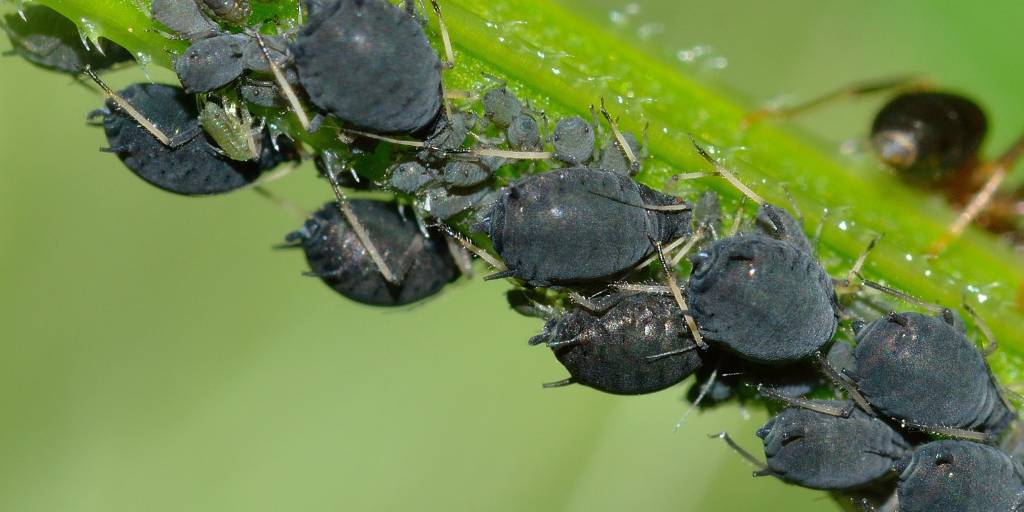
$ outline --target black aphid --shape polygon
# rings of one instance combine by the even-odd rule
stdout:
[[[551,142],[555,150],[554,157],[573,166],[580,166],[589,162],[594,153],[596,138],[594,127],[582,118],[577,116],[560,119],[556,124],[551,138]]]
[[[444,183],[453,187],[471,187],[482,183],[491,177],[491,170],[479,163],[471,161],[458,159],[450,160],[444,167],[441,176]]]
[[[159,84],[133,84],[117,94],[170,139],[165,141],[159,140],[148,128],[141,125],[112,99],[108,99],[105,109],[94,113],[102,116],[104,129],[110,148],[132,172],[149,183],[170,192],[186,195],[209,195],[227,192],[254,182],[262,172],[292,157],[289,144],[281,151],[267,138],[262,145],[261,155],[258,160],[241,162],[222,156],[200,128],[194,99],[177,87]]]
[[[900,475],[897,490],[899,512],[970,512],[1019,511],[1024,507],[1024,470],[1018,462],[995,448],[987,445],[965,441],[943,440],[929,443],[917,449]]]
[[[690,214],[688,205],[680,199],[662,194],[617,173],[583,168],[567,168],[520,178],[504,189],[488,216],[488,220],[476,227],[488,234],[495,249],[509,268],[499,276],[518,278],[530,286],[545,286],[600,281],[626,272],[653,253],[652,239],[660,241],[678,238],[690,233]]]
[[[837,416],[799,407],[790,407],[773,417],[756,432],[763,441],[768,473],[784,480],[808,488],[827,490],[850,490],[865,486],[884,478],[893,470],[893,465],[911,452],[910,442],[886,423],[854,407],[852,402],[830,401],[811,401],[809,405],[852,411],[849,416]]]
[[[195,40],[208,37],[221,31],[220,27],[206,15],[202,12],[196,0],[152,0],[151,7],[151,12],[154,19],[180,36],[188,40]]]
[[[393,189],[408,194],[413,194],[419,191],[428,185],[436,182],[439,178],[437,171],[414,161],[408,161],[395,165],[391,170],[388,181],[388,186]]]
[[[205,15],[211,18],[220,20],[237,25],[243,24],[247,22],[252,12],[251,4],[249,0],[195,0],[197,4]]]
[[[439,220],[444,221],[468,210],[487,207],[495,202],[495,191],[492,187],[485,185],[466,189],[449,188],[442,186],[435,186],[426,189],[421,206],[431,216]]]
[[[287,241],[299,244],[304,251],[312,274],[320,278],[331,288],[347,298],[366,304],[382,306],[397,306],[412,303],[435,294],[446,284],[458,277],[459,273],[441,233],[433,232],[430,238],[425,237],[414,221],[401,217],[396,203],[371,200],[350,200],[350,205],[389,268],[395,273],[399,284],[392,285],[386,281],[356,234],[343,218],[335,202],[327,203],[306,222],[302,229],[287,235]]]
[[[377,133],[414,133],[429,130],[440,116],[442,103],[441,62],[426,38],[422,26],[406,12],[384,0],[332,0],[321,2],[311,13],[292,47],[300,81],[314,105],[354,127]]]
[[[831,341],[838,324],[838,305],[831,278],[824,271],[810,250],[810,243],[800,230],[797,221],[784,211],[764,203],[758,213],[758,224],[766,234],[755,233],[735,235],[714,242],[692,257],[693,269],[689,279],[688,292],[693,314],[703,334],[708,340],[752,361],[769,364],[797,361],[813,355]]]
[[[6,14],[2,25],[11,42],[13,52],[41,67],[71,73],[80,73],[87,65],[96,71],[109,68],[115,64],[132,61],[133,57],[127,50],[105,39],[99,39],[99,47],[90,48],[86,46],[75,24],[57,12],[45,6],[32,4],[23,8],[25,20],[16,14]]]
[[[514,118],[509,125],[506,131],[506,139],[510,148],[517,150],[536,150],[541,148],[541,137],[538,123],[531,114],[521,113]]]
[[[679,383],[701,366],[703,360],[695,342],[689,334],[685,319],[672,297],[648,294],[613,295],[600,302],[600,311],[590,311],[582,307],[576,307],[559,317],[548,321],[542,333],[531,340],[530,344],[547,344],[570,374],[570,378],[554,385],[577,383],[613,394],[632,395],[655,392]]]
[[[1005,405],[981,353],[964,335],[964,324],[949,310],[940,315],[930,316],[912,312],[887,315],[858,329],[855,353],[855,367],[848,372],[867,401],[882,414],[924,427],[946,427],[996,433],[1002,430],[1014,417],[1014,413]]]
[[[482,98],[482,102],[485,114],[488,119],[500,128],[506,128],[510,127],[514,120],[523,113],[523,107],[521,101],[503,85],[491,89],[486,92]]]

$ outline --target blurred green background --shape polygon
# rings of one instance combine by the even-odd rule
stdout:
[[[736,407],[692,417],[679,433],[672,429],[684,409],[682,386],[647,397],[610,397],[582,388],[542,390],[538,384],[565,376],[547,351],[524,344],[541,322],[517,317],[503,303],[504,282],[463,282],[417,308],[383,311],[346,302],[315,280],[300,277],[302,255],[269,250],[298,221],[250,192],[216,199],[187,199],[160,193],[126,172],[113,156],[95,151],[104,144],[101,130],[84,126],[84,114],[102,102],[96,92],[8,57],[0,62],[0,405],[0,511],[50,511],[607,510],[679,511],[756,510],[828,510],[834,506],[822,495],[750,476],[751,468],[706,433],[727,429],[756,449],[752,433],[765,417],[757,410],[746,420]],[[987,154],[998,152],[1024,125],[1019,31],[1024,5],[1017,1],[730,2],[563,0],[593,22],[679,62],[680,70],[759,102],[780,94],[803,98],[849,81],[925,71],[938,83],[972,92],[988,108],[993,124]],[[863,136],[878,99],[842,104],[798,122],[831,145]],[[310,209],[329,197],[306,167],[272,188]],[[109,75],[118,87],[141,78],[137,70]]]

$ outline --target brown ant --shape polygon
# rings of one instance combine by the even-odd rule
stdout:
[[[997,158],[986,162],[979,157],[979,149],[987,132],[988,124],[985,113],[975,101],[959,94],[931,89],[919,80],[911,78],[896,79],[849,85],[792,107],[761,109],[750,114],[742,121],[745,126],[768,117],[789,118],[843,97],[854,97],[891,90],[899,91],[877,113],[871,126],[871,144],[884,163],[898,172],[903,180],[917,187],[940,191],[961,213],[929,250],[930,255],[938,255],[973,222],[994,233],[1013,233],[1018,240],[1024,236],[1019,223],[1024,207],[1023,190],[999,191],[999,187],[1024,152],[1024,134]]]

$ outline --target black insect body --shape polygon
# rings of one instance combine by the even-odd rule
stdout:
[[[693,267],[687,290],[693,315],[706,339],[752,361],[765,364],[777,364],[797,361],[813,355],[831,341],[838,324],[838,305],[831,278],[824,271],[810,250],[810,245],[794,219],[781,209],[765,204],[758,213],[758,222],[772,236],[756,233],[735,235],[714,242],[692,257]]]
[[[911,443],[886,423],[854,407],[852,402],[830,401],[813,401],[812,404],[836,409],[853,410],[849,416],[836,416],[798,407],[787,408],[769,420],[756,434],[763,440],[767,464],[770,474],[803,487],[825,490],[850,490],[863,487],[885,478],[893,469],[895,464],[911,452]]]
[[[151,7],[151,12],[154,19],[180,36],[188,40],[196,40],[220,33],[221,29],[213,20],[202,12],[199,6],[202,0],[197,1],[183,0],[152,0]]]
[[[132,172],[149,183],[167,191],[184,195],[209,195],[227,192],[252,183],[266,170],[293,156],[288,153],[289,144],[279,152],[268,139],[262,146],[261,158],[256,161],[239,162],[220,155],[217,150],[200,128],[195,103],[181,88],[159,84],[133,84],[118,94],[174,141],[167,146],[117,106],[111,99],[107,101],[106,109],[98,112],[103,118],[103,125],[110,148]]]
[[[465,211],[489,206],[495,202],[495,189],[486,185],[464,189],[458,189],[441,186],[435,186],[426,189],[422,203],[422,208],[431,216],[439,220],[445,221]]]
[[[440,116],[442,100],[441,63],[425,36],[422,26],[404,11],[384,0],[334,0],[322,2],[310,15],[292,47],[300,81],[314,105],[350,125],[369,132],[405,134],[429,132]]]
[[[74,23],[49,7],[34,4],[23,7],[24,20],[16,14],[9,14],[4,16],[3,28],[11,42],[13,52],[41,67],[69,73],[79,73],[87,66],[96,71],[106,69],[119,63],[132,61],[133,57],[127,50],[105,39],[101,39],[99,48],[90,48],[84,45],[84,41]]]
[[[529,286],[546,286],[601,281],[628,271],[655,251],[651,240],[670,240],[690,234],[691,215],[682,200],[662,194],[617,173],[583,168],[566,168],[520,178],[504,189],[487,217],[476,229],[486,232],[508,268],[501,276],[518,278]],[[680,206],[680,211],[653,211],[644,205]]]
[[[987,131],[986,115],[974,101],[956,94],[929,91],[904,93],[890,100],[876,115],[871,129],[873,145],[883,161],[894,168],[903,172],[905,177],[914,181],[935,182],[953,172],[977,163],[978,151]]]
[[[579,116],[574,116],[561,119],[557,122],[551,137],[551,142],[555,150],[554,154],[555,158],[573,166],[580,166],[589,162],[594,153],[596,138],[593,127]]]
[[[442,170],[442,179],[445,184],[454,187],[471,187],[482,183],[491,177],[491,170],[476,162],[465,160],[456,159],[447,163]]]
[[[415,223],[401,216],[396,203],[371,200],[351,200],[350,205],[385,261],[400,280],[399,285],[391,285],[383,277],[363,245],[340,213],[336,202],[327,203],[306,222],[302,229],[286,236],[288,241],[300,244],[304,251],[312,273],[341,295],[361,303],[380,306],[400,306],[421,300],[435,294],[446,284],[458,277],[459,273],[442,235],[436,232],[429,238],[425,237]]]
[[[525,113],[521,113],[514,118],[509,125],[506,131],[506,139],[510,148],[517,150],[535,150],[541,148],[541,137],[538,124],[534,117]]]
[[[964,326],[952,313],[936,316],[930,316],[911,312],[895,314],[876,320],[858,330],[855,352],[855,366],[849,373],[860,392],[879,413],[920,426],[944,427],[998,433],[1014,418],[1014,413],[1006,407],[994,383],[982,353],[964,336]]]
[[[424,166],[418,162],[412,161],[408,161],[399,164],[393,167],[389,176],[388,185],[393,189],[408,194],[414,194],[429,185],[437,181],[439,178],[437,171]]]
[[[995,448],[987,445],[965,441],[943,440],[926,444],[917,449],[900,475],[897,490],[899,512],[967,512],[1020,511],[1024,506],[1024,470],[1018,462]]]
[[[185,52],[174,59],[174,68],[185,90],[191,93],[212,91],[236,80],[245,70],[243,58],[245,54],[243,48],[250,40],[249,36],[234,34],[225,34],[199,40],[191,44]]]
[[[485,114],[488,119],[500,128],[507,128],[511,126],[515,119],[523,113],[523,106],[519,99],[503,85],[489,90],[483,95],[482,102]]]
[[[197,4],[204,14],[211,18],[220,20],[237,25],[247,22],[252,12],[252,9],[249,0],[195,0]]]
[[[548,321],[542,333],[531,340],[531,344],[547,343],[571,375],[570,381],[612,394],[631,395],[655,392],[679,383],[702,365],[702,357],[687,329],[683,315],[671,297],[646,294],[609,296],[602,304],[603,311],[589,311],[583,308],[575,308],[558,317]]]

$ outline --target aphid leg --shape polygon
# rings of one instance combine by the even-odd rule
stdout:
[[[704,342],[698,326],[694,318],[690,315],[688,306],[676,281],[675,274],[672,267],[668,262],[662,250],[661,245],[653,236],[649,235],[648,236],[656,251],[660,262],[666,275],[668,285],[676,302],[684,316],[684,319],[698,347],[703,350],[707,349],[707,344]]]
[[[938,305],[924,301],[916,297],[906,293],[870,280],[864,278],[862,274],[858,272],[856,275],[860,280],[861,284],[866,287],[873,289],[891,296],[903,301],[936,313],[941,312],[944,308]]]
[[[840,280],[835,280],[834,284],[838,287],[842,288],[845,293],[852,293],[861,289],[861,287],[853,285],[855,279],[859,274],[865,263],[867,258],[884,235],[878,235],[870,241],[866,247],[860,254],[844,279]]]
[[[278,85],[292,109],[295,113],[303,129],[309,131],[311,126],[311,123],[294,90],[287,81],[283,73],[274,61],[269,51],[263,38],[258,31],[253,31],[253,36],[256,40]]]
[[[812,239],[810,240],[810,244],[816,256],[820,251],[820,240],[827,220],[831,213],[831,209],[825,208],[823,211],[818,223],[816,226]]]
[[[768,475],[772,474],[766,463],[759,460],[746,450],[733,441],[727,432],[724,431],[716,434],[710,434],[709,438],[713,439],[717,438],[722,440],[742,457],[760,470],[754,475],[759,476]]]
[[[571,377],[558,381],[541,384],[543,388],[551,388],[564,387],[575,383],[575,380]]]
[[[796,219],[802,228],[805,222],[803,215],[795,199],[791,193],[788,187],[783,184],[781,187],[786,197],[788,202],[793,210]]]
[[[907,429],[919,431],[952,438],[973,441],[983,443],[987,443],[993,440],[993,436],[987,433],[963,429],[949,427],[914,424],[904,420],[900,423]]]
[[[998,342],[993,333],[987,324],[978,314],[973,307],[970,306],[965,299],[962,303],[963,307],[974,322],[979,331],[985,340],[985,343],[982,348],[982,354],[987,357],[994,353],[998,348]]]
[[[871,415],[876,416],[875,412],[863,395],[859,391],[853,383],[843,374],[835,369],[823,354],[820,351],[817,355],[820,367],[827,377],[842,388],[846,393],[848,397],[854,401],[862,410]]]
[[[995,160],[982,168],[989,176],[982,188],[978,191],[954,222],[947,229],[946,233],[930,247],[929,254],[938,255],[953,241],[959,237],[962,233],[991,202],[995,193],[1024,152],[1024,136],[1021,136],[1005,153]]]
[[[704,236],[704,226],[700,226],[687,243],[673,257],[671,261],[672,266],[674,267],[679,264],[679,262],[689,254],[696,245]]]
[[[663,251],[667,254],[670,253],[689,239],[693,240],[691,237],[681,236],[663,247]],[[633,267],[635,271],[641,269],[654,262],[657,257],[656,253],[652,255]],[[674,264],[679,262],[675,261]]]
[[[789,397],[759,383],[756,387],[757,392],[764,397],[785,403],[790,406],[807,409],[816,412],[832,416],[841,417],[848,417],[853,411],[852,407],[847,407],[843,408],[831,406],[798,397]]]
[[[927,85],[918,75],[907,76],[868,82],[851,84],[844,86],[802,103],[787,107],[766,107],[748,114],[741,120],[741,127],[744,128],[768,118],[790,118],[840,99],[861,96],[895,89],[912,88],[922,88]]]
[[[105,93],[115,104],[119,108],[131,117],[159,141],[164,145],[170,147],[177,147],[192,139],[196,135],[193,133],[175,134],[173,137],[168,135],[161,130],[151,121],[143,115],[126,100],[114,91],[92,71],[91,67],[87,65],[84,71]]]
[[[611,283],[610,287],[622,291],[665,295],[669,295],[672,293],[669,287],[664,285],[649,285],[621,282]]]
[[[462,235],[453,230],[450,226],[442,222],[438,222],[432,225],[442,230],[447,236],[453,239],[466,249],[480,258],[497,271],[495,274],[488,275],[483,279],[488,280],[503,278],[508,276],[504,274],[508,271],[505,264],[484,250],[478,247]]]
[[[334,166],[329,163],[325,167],[325,173],[334,192],[339,209],[374,263],[379,271],[386,281],[392,284],[399,284],[399,281],[382,257],[365,228],[351,207],[338,181]]]
[[[764,199],[743,183],[728,169],[722,165],[709,154],[703,147],[699,145],[694,137],[690,135],[691,142],[697,151],[703,158],[714,166],[717,173],[723,177],[734,187],[757,204],[759,206],[765,202]]]
[[[437,0],[430,0],[432,8],[438,20],[439,29],[445,53],[445,59],[444,66],[449,69],[453,68],[455,64],[455,58],[449,33],[440,7]]]
[[[677,432],[683,425],[688,418],[699,405],[710,391],[717,379],[721,364],[720,358],[714,369],[705,382],[701,386],[700,392],[692,404],[687,409],[684,414],[676,424],[672,432]]]
[[[659,353],[650,355],[644,358],[646,362],[651,362],[678,355],[684,354],[692,351],[698,348],[695,344],[694,346]]]
[[[606,109],[603,96],[600,100],[600,109],[601,113],[610,126],[618,148],[623,153],[629,164],[629,168],[630,174],[635,174],[640,170],[641,164],[637,157],[619,129],[615,121]]]
[[[568,297],[570,301],[592,312],[599,312],[603,310],[597,304],[581,294],[575,291],[568,292]]]
[[[737,234],[740,230],[743,224],[744,216],[742,215],[747,197],[741,197],[735,214],[733,223],[728,232],[728,236],[732,236]]]

